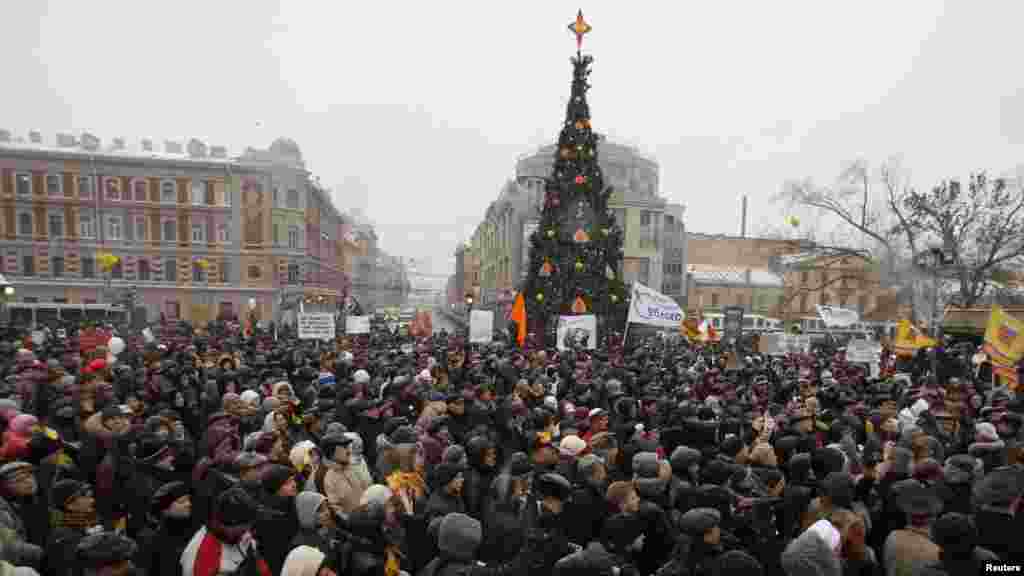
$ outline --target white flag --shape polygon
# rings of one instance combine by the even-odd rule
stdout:
[[[673,299],[638,283],[634,283],[627,322],[657,326],[661,327],[678,329],[685,317],[683,310]]]

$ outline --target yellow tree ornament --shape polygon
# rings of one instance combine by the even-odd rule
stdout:
[[[196,265],[201,269],[205,271],[209,268],[210,264],[208,260],[204,259],[201,258],[196,261]]]
[[[794,215],[786,217],[785,222],[788,225],[794,228],[799,227],[800,221],[798,217]]]

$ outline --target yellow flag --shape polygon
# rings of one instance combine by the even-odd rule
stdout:
[[[1024,323],[1008,314],[999,306],[993,304],[985,335],[983,349],[989,357],[992,364],[993,372],[1001,376],[1014,391],[1018,384],[1016,363],[1024,356]]]
[[[915,327],[908,320],[904,319],[899,322],[897,326],[894,342],[894,347],[897,354],[903,356],[912,356],[918,349],[933,347],[938,344],[935,340],[924,335]]]

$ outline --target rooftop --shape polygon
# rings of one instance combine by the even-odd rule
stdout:
[[[225,146],[210,146],[198,139],[192,138],[186,142],[170,140],[164,140],[160,146],[153,139],[141,139],[131,145],[123,138],[114,138],[106,144],[98,137],[87,132],[77,135],[65,132],[56,134],[50,141],[45,141],[41,133],[34,131],[29,133],[27,137],[15,136],[8,130],[0,129],[0,150],[7,150],[71,156],[102,158],[147,159],[184,162],[227,164],[239,164],[239,158],[229,155]]]
[[[767,269],[726,266],[698,265],[690,265],[688,270],[694,281],[700,284],[732,285],[743,286],[748,286],[747,274],[749,274],[749,285],[759,287],[783,287],[784,281],[781,276]]]

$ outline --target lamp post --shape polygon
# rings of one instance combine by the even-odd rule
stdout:
[[[2,298],[0,298],[0,320],[6,323],[9,323],[8,310],[7,303],[13,299],[15,295],[15,287],[9,283],[3,275],[0,275],[0,291],[2,291]]]
[[[467,322],[465,346],[466,356],[468,362],[468,358],[470,345],[470,329],[471,315],[474,302],[474,296],[472,292],[467,292],[465,295],[465,301],[467,308]]]
[[[931,299],[931,312],[929,320],[930,335],[938,343],[942,336],[941,331],[941,315],[938,309],[940,272],[955,264],[955,258],[946,251],[939,247],[933,247],[917,255],[914,262],[917,266],[930,274],[932,282]],[[931,370],[938,383],[937,362],[937,350],[933,348],[931,354]]]

